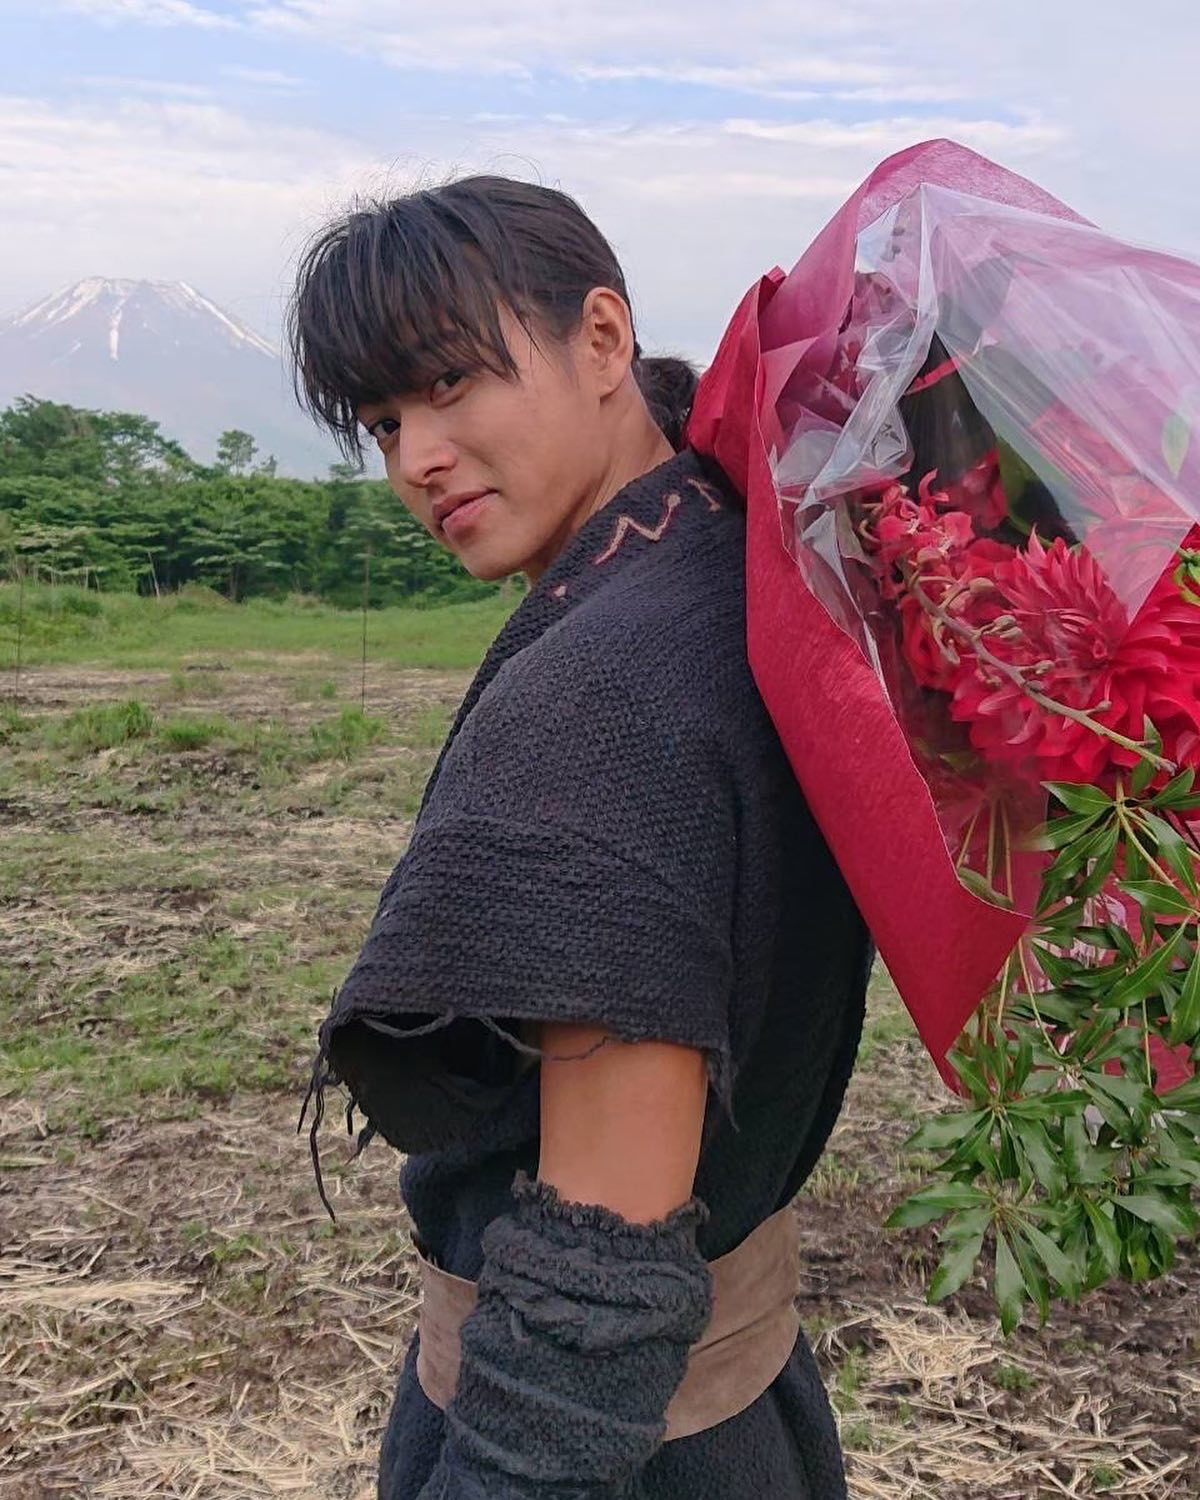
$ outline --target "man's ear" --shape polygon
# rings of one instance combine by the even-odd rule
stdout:
[[[613,289],[600,286],[592,289],[584,300],[579,335],[581,357],[596,382],[598,393],[601,397],[609,395],[619,388],[628,375],[634,356],[634,339],[631,314],[625,299]]]

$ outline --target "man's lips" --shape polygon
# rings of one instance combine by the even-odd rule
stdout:
[[[466,526],[482,508],[482,503],[491,497],[495,492],[491,490],[482,490],[448,498],[435,504],[433,512],[438,529],[445,534]]]

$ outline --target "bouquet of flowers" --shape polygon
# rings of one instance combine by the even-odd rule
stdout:
[[[802,785],[923,1038],[958,1101],[910,1136],[907,1147],[934,1156],[934,1180],[902,1202],[886,1222],[895,1228],[939,1221],[942,1255],[928,1291],[934,1299],[958,1289],[984,1259],[1006,1333],[1032,1300],[1045,1321],[1052,1295],[1071,1298],[1116,1276],[1144,1281],[1172,1265],[1177,1240],[1200,1226],[1193,1198],[1200,1173],[1200,735],[1200,434],[1200,266],[1108,238],[1032,184],[949,142],[931,142],[883,163],[830,223],[788,277],[776,270],[746,296],[699,391],[688,439],[722,464],[748,497],[748,639],[752,668]]]

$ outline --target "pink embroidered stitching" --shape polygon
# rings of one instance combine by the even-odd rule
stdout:
[[[686,482],[706,499],[710,513],[724,508],[716,490],[705,482],[690,477]]]
[[[665,511],[657,527],[646,527],[629,515],[621,514],[618,518],[612,540],[606,548],[593,559],[593,564],[598,565],[608,561],[614,556],[626,539],[630,531],[635,531],[646,540],[656,542],[664,536],[674,513],[681,503],[681,496],[675,491],[665,497]]]
[[[560,583],[551,591],[554,598],[561,599],[565,597],[567,593],[567,587],[566,583]]]

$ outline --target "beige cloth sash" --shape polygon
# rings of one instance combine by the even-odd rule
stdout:
[[[738,1414],[761,1395],[785,1366],[801,1327],[795,1300],[799,1283],[799,1230],[795,1215],[789,1205],[765,1220],[733,1250],[709,1264],[713,1290],[712,1314],[704,1332],[690,1350],[684,1377],[666,1411],[665,1441],[689,1436]],[[476,1303],[477,1284],[434,1266],[417,1251],[424,1298],[419,1316],[418,1380],[426,1396],[443,1411],[455,1394],[461,1361],[460,1330]]]

